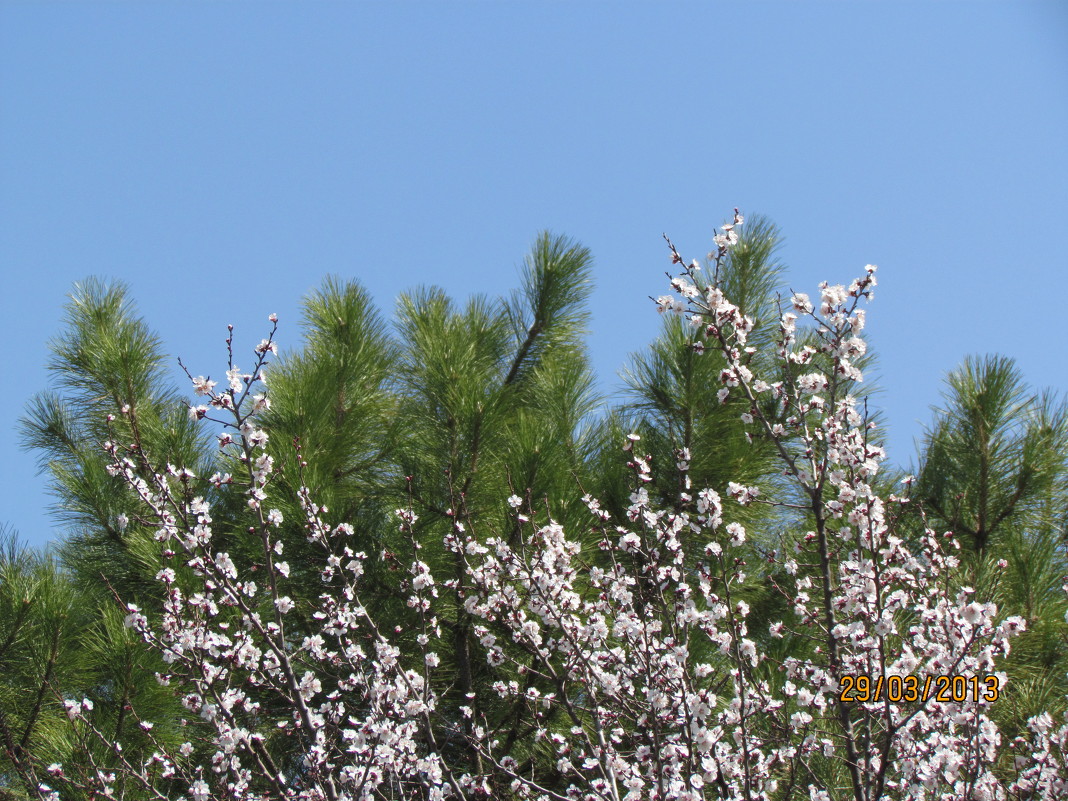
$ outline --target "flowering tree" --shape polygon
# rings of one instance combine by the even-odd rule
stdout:
[[[956,577],[958,543],[953,536],[906,525],[910,480],[896,493],[881,481],[882,452],[858,391],[866,304],[876,283],[873,265],[848,286],[822,284],[818,303],[798,292],[780,312],[776,337],[750,341],[756,321],[725,296],[721,270],[744,222],[739,213],[719,232],[705,269],[668,246],[679,271],[656,306],[687,321],[693,353],[722,359],[717,401],[737,405],[747,436],[776,455],[782,478],[769,491],[733,481],[723,491],[692,484],[688,446],[673,454],[678,490],[667,504],[649,493],[654,468],[636,433],[622,444],[632,479],[629,501],[617,514],[587,495],[585,525],[570,534],[531,494],[509,496],[507,526],[485,524],[456,490],[443,545],[454,569],[444,576],[426,559],[414,494],[395,512],[401,550],[365,553],[352,523],[337,519],[318,497],[313,465],[299,436],[285,452],[269,452],[271,399],[263,371],[276,347],[277,318],[246,373],[229,360],[225,383],[189,375],[198,402],[189,409],[192,421],[220,424],[224,469],[205,476],[198,465],[156,464],[132,404],[108,417],[107,472],[135,500],[115,524],[152,529],[159,551],[160,612],[122,598],[128,626],[163,657],[157,681],[175,690],[188,714],[181,743],[155,737],[155,722],[129,709],[149,747],[134,757],[92,721],[87,701],[64,699],[78,737],[107,747],[107,754],[75,769],[58,763],[43,768],[39,796],[114,795],[121,780],[130,796],[205,799],[535,798],[540,799],[944,799],[1054,798],[1063,791],[1067,730],[1040,716],[1009,767],[998,762],[1005,745],[989,714],[1007,677],[996,668],[1023,619],[1005,618]],[[299,585],[282,536],[287,496],[295,497],[307,553],[317,554],[317,590]],[[368,576],[383,565],[403,571],[401,610],[368,604]],[[232,553],[212,514],[219,498],[244,528],[256,558]],[[764,630],[751,629],[750,587],[770,584],[783,614]],[[449,675],[440,656],[455,643],[480,662]],[[746,510],[764,506],[779,535],[746,527]],[[507,390],[524,365],[518,356],[504,383]]]

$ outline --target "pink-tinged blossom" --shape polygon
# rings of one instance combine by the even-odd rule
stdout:
[[[724,232],[716,235],[713,238],[714,243],[721,248],[725,248],[733,246],[739,241],[738,234],[732,230],[725,230]]]
[[[741,505],[749,505],[760,493],[759,487],[751,486],[747,486],[734,482],[729,482],[727,489],[728,494]]]
[[[810,314],[813,310],[813,306],[808,295],[804,293],[795,293],[792,297],[791,301],[795,310],[802,314]]]
[[[241,369],[235,365],[226,372],[227,379],[229,388],[231,392],[238,393],[242,391],[246,385]]]
[[[198,376],[192,379],[195,394],[200,395],[210,395],[217,382],[213,381],[202,376]]]
[[[662,313],[668,311],[680,314],[686,310],[686,306],[684,302],[675,296],[667,295],[662,295],[656,299],[657,310]]]
[[[826,282],[820,283],[821,295],[821,314],[828,315],[837,307],[846,302],[850,294],[842,284],[831,285]]]
[[[797,379],[798,386],[801,391],[808,394],[826,390],[830,386],[827,377],[819,373],[811,373],[802,376]]]
[[[671,285],[674,290],[684,297],[689,299],[693,299],[700,296],[700,291],[692,282],[685,278],[679,277],[671,279]]]
[[[731,535],[731,545],[737,547],[744,543],[746,539],[746,532],[744,527],[740,523],[734,522],[727,525],[726,529],[727,533]]]

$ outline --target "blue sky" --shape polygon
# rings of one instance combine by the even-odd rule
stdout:
[[[665,231],[686,255],[701,257],[732,207],[769,216],[782,228],[791,287],[811,292],[821,279],[848,281],[868,262],[880,264],[880,288],[868,315],[894,461],[907,465],[945,374],[970,353],[1000,352],[1015,357],[1031,383],[1068,391],[1066,343],[1062,318],[1068,183],[1068,4],[1027,2],[623,3],[576,2],[380,3],[0,3],[0,329],[4,390],[0,395],[0,519],[34,545],[59,537],[33,455],[18,449],[15,427],[29,397],[48,386],[46,341],[57,333],[71,283],[92,274],[124,280],[168,349],[200,373],[222,373],[226,323],[250,349],[264,333],[267,313],[280,314],[282,345],[299,340],[299,299],[330,273],[360,279],[388,312],[403,289],[432,282],[458,296],[509,291],[523,255],[542,228],[571,235],[593,249],[597,280],[588,340],[604,391],[618,387],[617,371],[655,335],[659,320],[647,297],[664,291]]]

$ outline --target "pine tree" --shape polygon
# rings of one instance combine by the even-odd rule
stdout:
[[[1029,630],[1017,640],[1008,666],[1010,681],[1006,694],[995,710],[1009,732],[1016,734],[1028,718],[1043,711],[1061,710],[1068,687],[1068,624],[1064,621],[1068,607],[1062,587],[1068,575],[1066,513],[1068,506],[1068,404],[1050,391],[1038,392],[1029,387],[1014,360],[1003,356],[970,357],[947,377],[943,402],[925,436],[915,496],[934,527],[953,532],[961,544],[967,572],[963,580],[996,600],[1003,614],[1018,614],[1027,619]]]

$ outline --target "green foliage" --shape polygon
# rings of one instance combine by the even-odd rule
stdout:
[[[966,539],[971,551],[981,553],[1012,530],[1048,531],[1063,539],[1063,514],[1068,502],[1064,460],[1068,445],[1068,407],[1051,393],[1035,393],[1028,388],[1014,360],[1000,356],[970,357],[948,377],[944,408],[938,409],[935,423],[927,434],[919,476],[920,500],[935,519]]]
[[[51,342],[52,354],[48,367],[54,389],[34,396],[20,425],[23,446],[38,453],[40,466],[51,474],[51,489],[57,500],[54,511],[57,518],[68,525],[72,533],[63,547],[64,560],[78,579],[97,585],[105,576],[129,601],[157,591],[156,583],[131,561],[118,518],[131,510],[131,501],[121,486],[108,474],[101,444],[114,436],[130,440],[137,425],[137,437],[150,444],[155,457],[201,470],[211,463],[203,432],[187,416],[179,394],[168,383],[164,366],[166,359],[157,336],[135,312],[124,286],[90,279],[74,287],[67,305],[65,333]]]
[[[660,335],[625,368],[626,398],[613,408],[597,395],[584,341],[592,274],[592,254],[574,241],[543,232],[523,264],[518,289],[505,298],[471,297],[461,304],[432,286],[402,294],[391,326],[358,282],[331,277],[304,300],[303,344],[284,353],[267,371],[270,407],[262,416],[272,459],[283,468],[270,488],[270,504],[284,514],[280,533],[298,607],[288,619],[294,639],[315,628],[306,611],[322,591],[320,547],[307,541],[296,489],[304,482],[332,521],[354,525],[354,548],[369,553],[364,600],[376,618],[397,621],[414,655],[415,613],[404,604],[410,561],[425,560],[436,575],[456,579],[435,609],[452,640],[437,674],[448,718],[467,703],[497,728],[502,742],[519,742],[530,718],[524,701],[503,702],[488,688],[495,679],[551,691],[544,678],[508,665],[495,669],[472,657],[473,624],[464,611],[461,562],[441,544],[447,535],[516,538],[521,533],[506,499],[515,494],[536,524],[555,520],[582,542],[589,561],[601,559],[583,494],[592,494],[620,521],[634,489],[633,471],[620,447],[628,432],[640,435],[634,455],[651,456],[655,503],[673,503],[681,492],[710,487],[725,495],[728,481],[761,487],[767,496],[782,491],[775,443],[739,419],[751,408],[738,393],[720,403],[722,355],[700,351],[698,330],[676,315],[666,315]],[[136,722],[152,719],[157,739],[173,745],[189,738],[174,693],[155,682],[159,657],[123,626],[122,600],[158,612],[162,592],[155,576],[165,564],[153,528],[140,521],[137,504],[108,470],[103,441],[142,442],[144,465],[169,463],[196,473],[187,493],[208,499],[218,548],[228,551],[242,570],[266,566],[261,541],[242,526],[246,498],[216,488],[205,478],[217,471],[244,475],[250,466],[219,453],[208,426],[191,421],[186,395],[168,382],[167,355],[120,285],[89,280],[73,288],[63,334],[52,342],[51,389],[34,397],[20,426],[24,445],[37,453],[57,499],[55,512],[71,533],[57,556],[34,554],[9,542],[0,561],[0,737],[0,792],[22,792],[41,779],[41,766],[56,760],[80,769],[109,757],[104,746],[68,722],[61,701],[88,697],[95,702],[91,723],[137,755],[151,746]],[[1065,525],[1068,520],[1068,406],[1051,394],[1030,391],[1009,358],[971,358],[948,378],[945,401],[926,439],[914,497],[934,527],[952,529],[964,541],[968,581],[1008,613],[1025,615],[1031,630],[1016,641],[1008,668],[1013,681],[996,713],[1011,736],[1038,710],[1061,708],[1066,691]],[[750,634],[769,659],[759,667],[768,681],[779,681],[774,665],[815,646],[803,637],[771,638],[766,623],[786,617],[787,604],[760,550],[790,548],[806,526],[769,505],[728,506],[727,517],[750,531],[744,568],[753,576],[737,596],[751,605]],[[726,295],[755,320],[748,344],[772,352],[780,335],[781,235],[768,220],[753,217],[716,276]],[[266,746],[278,764],[291,765],[297,744],[272,731]],[[419,516],[412,539],[399,532],[392,510],[410,506]],[[550,772],[554,755],[535,747],[527,756],[530,770]],[[693,487],[685,486],[675,462],[688,451]],[[458,763],[478,759],[459,743],[445,748]],[[829,777],[831,761],[809,767]],[[879,477],[879,493],[900,476]]]
[[[136,724],[141,719],[161,722],[153,732],[157,742],[175,747],[181,742],[177,724],[182,710],[171,692],[159,686],[153,677],[163,667],[158,655],[148,649],[123,623],[122,611],[112,602],[104,601],[70,576],[51,555],[37,553],[20,546],[13,537],[4,535],[0,557],[0,787],[13,792],[33,792],[39,782],[48,780],[41,767],[56,762],[70,765],[73,771],[89,769],[88,754],[95,760],[110,759],[106,748],[70,723],[62,702],[87,698],[95,704],[91,723],[111,738],[122,741],[129,756],[138,760],[156,748]]]
[[[980,597],[989,597],[1004,615],[1021,615],[1029,629],[1015,640],[1010,658],[1005,664],[1010,682],[993,712],[1008,738],[1024,732],[1027,719],[1045,710],[1055,715],[1064,709],[1068,688],[1068,603],[1062,588],[1068,575],[1065,516],[1068,505],[1068,406],[1052,393],[1032,391],[1012,358],[995,355],[969,358],[947,377],[943,404],[925,438],[915,496],[933,528],[950,530],[960,539],[965,570],[962,583],[972,583]]]

